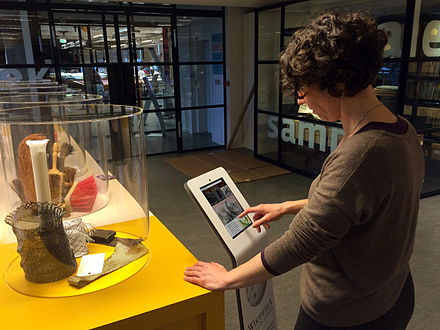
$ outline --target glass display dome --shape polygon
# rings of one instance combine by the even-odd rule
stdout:
[[[0,96],[0,109],[8,109],[20,107],[25,107],[37,105],[49,105],[53,104],[57,105],[62,104],[75,104],[79,103],[83,104],[88,103],[102,103],[103,98],[101,95],[89,94],[82,94],[60,93],[45,93],[44,92],[40,93],[20,94],[8,96]]]
[[[3,258],[7,258],[7,269],[1,269],[10,288],[27,295],[45,297],[73,296],[99,290],[115,284],[133,275],[147,264],[151,254],[149,235],[149,211],[147,197],[147,183],[142,112],[140,107],[102,104],[61,104],[8,109],[0,111],[0,149],[1,153],[0,182],[2,187],[0,202],[0,246]],[[102,269],[96,274],[85,266],[91,263],[84,260],[90,257],[98,258]]]

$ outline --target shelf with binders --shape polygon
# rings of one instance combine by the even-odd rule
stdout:
[[[416,105],[413,100],[416,99],[418,104],[426,104],[432,102],[435,107],[435,102],[440,101],[440,61],[413,60],[408,63],[408,77],[406,89],[406,98],[410,104]]]
[[[429,60],[414,60],[409,62],[408,67],[408,77],[415,77],[421,79],[425,79],[436,78],[440,80],[440,61],[436,60],[437,61]]]
[[[408,63],[408,77],[406,89],[406,99],[418,99],[423,102],[427,100],[440,100],[440,61],[413,60]]]
[[[440,101],[440,78],[437,80],[428,80],[408,79],[407,84],[407,89],[406,98],[409,99],[427,100]]]
[[[408,76],[404,109],[404,115],[410,116],[416,129],[426,129],[440,127],[440,61],[426,60],[413,60],[408,63]]]

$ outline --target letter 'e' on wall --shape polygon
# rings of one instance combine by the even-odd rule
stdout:
[[[440,56],[440,20],[433,20],[427,24],[424,31],[423,36],[422,46],[423,52],[426,56],[433,57]]]

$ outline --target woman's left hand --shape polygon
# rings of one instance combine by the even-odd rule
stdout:
[[[216,291],[222,291],[227,289],[227,279],[228,271],[221,265],[217,263],[213,262],[208,263],[203,261],[199,261],[191,267],[187,267],[184,273],[184,280],[191,283],[196,284],[209,290]]]

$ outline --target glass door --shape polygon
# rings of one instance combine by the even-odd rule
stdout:
[[[178,55],[180,86],[181,126],[181,150],[191,150],[225,145],[225,119],[224,80],[223,27],[222,17],[209,17],[177,16]]]
[[[106,66],[107,58],[105,49],[104,30],[101,14],[81,13],[67,13],[55,12],[54,15],[56,47],[60,73],[63,84],[69,87],[84,93],[93,94],[97,94],[103,96],[105,101],[109,101],[107,70]]]
[[[133,40],[133,61],[135,65],[133,73],[136,80],[136,92],[137,104],[144,109],[144,123],[146,150],[148,154],[154,154],[168,152],[174,152],[178,150],[176,118],[176,107],[174,86],[173,48],[172,39],[171,16],[133,15],[131,19],[131,25]]]
[[[130,12],[54,12],[54,27],[58,68],[63,84],[87,93],[104,95],[104,102],[129,105],[136,104],[144,109],[144,131],[147,154],[155,154],[200,149],[225,145],[225,87],[223,29],[223,12],[191,12],[191,16],[183,16],[189,12],[180,9],[173,12]]]

